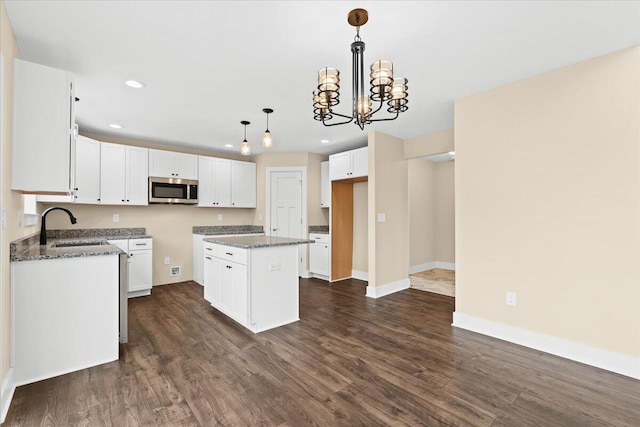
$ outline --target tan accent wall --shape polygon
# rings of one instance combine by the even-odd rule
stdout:
[[[410,266],[415,266],[436,261],[436,241],[435,234],[436,222],[435,211],[436,197],[435,164],[426,160],[416,158],[407,161],[409,181],[408,187],[409,191],[410,257]]]
[[[353,183],[353,270],[368,273],[368,182]]]
[[[441,262],[455,263],[455,204],[454,179],[455,161],[449,161],[435,163],[435,253],[435,260]]]
[[[427,134],[417,137],[404,140],[404,155],[405,159],[416,158],[435,154],[446,153],[450,151],[454,151],[454,129],[449,129],[443,131]]]
[[[640,359],[640,45],[580,63],[459,100],[455,102],[456,169],[456,312],[512,326]],[[505,291],[517,292],[517,307],[505,306]]]
[[[408,278],[409,253],[408,218],[408,171],[407,162],[404,157],[404,146],[402,140],[379,132],[374,131],[369,134],[368,142],[369,152],[368,209],[369,263],[369,286],[378,287],[393,283]],[[377,221],[377,213],[385,213],[386,221],[382,223]]]
[[[20,57],[18,49],[6,11],[4,3],[0,0],[0,47],[4,60],[3,80],[0,84],[2,85],[2,108],[1,137],[2,163],[0,169],[2,180],[1,190],[2,206],[6,210],[7,222],[7,228],[1,231],[2,256],[0,260],[1,272],[0,292],[2,292],[2,306],[0,310],[2,318],[2,328],[1,332],[2,348],[1,384],[6,377],[10,365],[11,319],[10,269],[9,242],[38,231],[36,226],[18,226],[18,215],[22,215],[23,205],[23,198],[21,194],[10,190],[11,185],[11,164],[13,85],[13,60]]]

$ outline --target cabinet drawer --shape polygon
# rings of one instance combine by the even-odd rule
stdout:
[[[152,249],[152,239],[150,238],[144,238],[142,239],[130,239],[129,242],[129,251]]]
[[[314,240],[317,243],[323,243],[328,244],[329,242],[329,234],[324,234],[310,233],[309,238],[310,240]]]
[[[241,264],[246,265],[248,257],[247,256],[247,250],[239,248],[233,247],[228,246],[216,245],[214,255],[219,258],[225,260],[232,261]],[[206,253],[206,246],[205,251]]]

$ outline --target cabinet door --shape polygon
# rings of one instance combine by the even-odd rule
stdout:
[[[214,202],[215,206],[224,207],[231,207],[231,160],[215,158],[215,193]]]
[[[12,158],[11,169],[11,189],[34,192],[67,192],[71,190],[72,164],[71,153],[75,139],[73,133],[73,106],[74,98],[72,77],[68,72],[14,58],[13,83],[13,133],[11,154]]]
[[[198,156],[190,154],[182,153],[173,153],[175,161],[175,176],[179,178],[186,179],[191,179],[195,180],[198,179]]]
[[[321,190],[320,193],[320,204],[321,208],[326,208],[330,207],[331,197],[331,181],[329,175],[329,161],[321,162],[320,181]]]
[[[329,276],[329,247],[328,243],[323,243],[317,242],[309,245],[309,250],[310,254],[309,267],[309,271],[312,273]]]
[[[152,285],[152,250],[143,250],[139,251],[132,251],[128,254],[130,255],[128,269],[128,288],[129,292],[151,289]]]
[[[125,184],[126,180],[125,163],[125,156],[126,147],[123,145],[107,143],[101,143],[100,162],[100,204],[110,204],[119,205],[125,203]]]
[[[215,186],[214,188],[215,179],[214,175],[215,171],[215,158],[203,156],[198,156],[198,206],[203,207],[213,206],[214,202]]]
[[[75,161],[76,165],[75,190],[75,203],[98,204],[100,200],[100,156],[101,142],[81,136],[76,139],[76,150]]]
[[[210,255],[206,254],[202,257],[204,265],[204,297],[208,302],[217,307],[220,303],[220,293],[221,285],[218,268],[219,269],[220,262]]]
[[[360,177],[368,175],[368,147],[364,147],[359,149],[353,150],[351,151],[352,159],[351,173],[350,177]]]
[[[342,153],[338,153],[330,156],[329,160],[329,164],[330,180],[332,181],[350,178],[351,164],[351,159],[350,152],[344,152]]]
[[[134,205],[148,205],[148,153],[149,149],[140,147],[126,146],[126,155],[126,203]]]
[[[213,258],[218,265],[217,268],[218,270],[217,275],[220,288],[220,295],[219,304],[216,306],[219,310],[232,317],[233,309],[233,272],[231,266],[233,263],[217,258]]]
[[[149,176],[158,177],[175,178],[174,153],[169,151],[150,149],[149,152],[149,164],[148,168]]]
[[[232,207],[252,208],[256,207],[256,164],[251,162],[235,161],[231,161],[231,180],[232,202]]]
[[[247,266],[235,263],[229,263],[232,279],[231,283],[233,287],[232,296],[233,305],[232,306],[232,316],[239,322],[244,325],[248,325],[248,285]]]

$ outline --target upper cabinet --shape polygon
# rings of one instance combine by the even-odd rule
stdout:
[[[93,204],[100,203],[100,154],[101,142],[81,136],[76,139],[75,162],[75,190],[74,203]]]
[[[368,176],[368,147],[364,147],[358,149],[331,155],[329,159],[329,172],[331,181],[347,179]]]
[[[329,161],[324,161],[326,162],[321,162],[320,183],[320,204],[321,208],[329,208],[331,203],[331,182],[329,174]]]
[[[148,205],[148,149],[145,148],[108,143],[102,143],[100,161],[100,203],[116,205]]]
[[[67,72],[17,59],[14,59],[12,166],[11,170],[12,178],[11,189],[29,192],[52,192],[67,193],[72,190],[72,168],[71,155],[74,143],[74,105],[75,99],[72,75]]]
[[[251,208],[256,208],[256,164],[249,162],[232,160],[231,163],[231,183],[232,207]]]
[[[203,156],[198,156],[199,207],[223,207],[256,208],[256,163]]]
[[[157,177],[174,178],[191,179],[195,180],[198,179],[198,156],[190,154],[169,151],[149,149],[149,176]]]

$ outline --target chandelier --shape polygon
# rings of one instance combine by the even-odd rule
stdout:
[[[407,78],[393,78],[393,65],[391,61],[379,60],[373,63],[370,68],[370,93],[365,92],[365,81],[364,56],[365,44],[359,36],[360,27],[368,22],[368,12],[363,9],[354,9],[348,13],[348,23],[356,28],[356,35],[351,45],[352,59],[352,115],[345,115],[336,112],[332,109],[340,103],[340,73],[337,69],[328,67],[322,68],[318,71],[318,87],[313,93],[313,103],[314,119],[320,121],[326,126],[334,126],[354,122],[363,130],[366,124],[378,121],[386,121],[395,120],[400,113],[408,110]],[[374,120],[373,116],[385,107],[385,100],[389,115]],[[337,117],[347,119],[340,121],[330,121]]]

